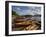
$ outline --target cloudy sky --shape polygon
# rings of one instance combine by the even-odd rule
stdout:
[[[32,15],[41,14],[41,7],[33,6],[12,6],[12,9],[14,12],[15,10],[17,14],[22,15]]]

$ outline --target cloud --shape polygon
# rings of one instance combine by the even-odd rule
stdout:
[[[28,12],[30,13],[28,14],[36,15],[37,14],[41,14],[41,7],[30,6],[32,7],[27,7],[29,8]]]
[[[17,8],[17,10],[21,10],[21,8]]]

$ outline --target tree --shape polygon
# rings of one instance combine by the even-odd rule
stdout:
[[[15,11],[12,11],[12,15],[19,16]]]

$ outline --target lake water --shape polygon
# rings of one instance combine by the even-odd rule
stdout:
[[[39,16],[36,17],[36,16],[32,17],[31,19],[39,21],[41,21],[41,17]]]

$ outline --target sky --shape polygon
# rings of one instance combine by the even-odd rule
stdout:
[[[41,14],[41,7],[33,6],[12,6],[12,10],[14,11],[19,15],[34,15]]]

